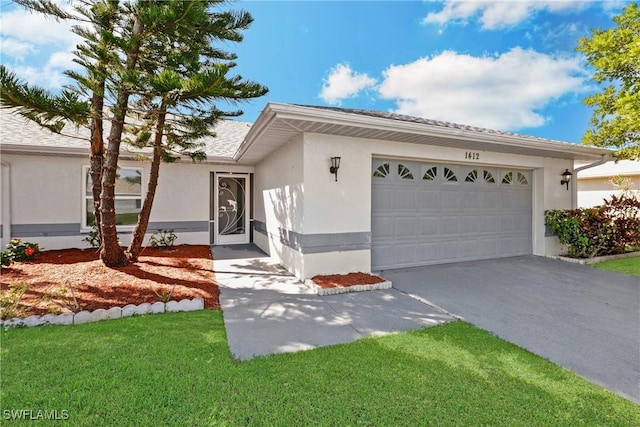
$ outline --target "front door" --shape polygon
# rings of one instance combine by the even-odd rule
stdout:
[[[215,244],[236,244],[249,243],[250,236],[249,233],[249,176],[246,174],[216,174],[216,182],[215,205],[217,212],[217,217],[214,224],[215,230]]]

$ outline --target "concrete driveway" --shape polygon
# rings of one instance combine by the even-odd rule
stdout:
[[[640,404],[640,278],[598,270],[594,268],[541,257],[524,256],[493,260],[469,262],[386,271],[381,274],[393,282],[394,287],[418,299],[439,307],[456,316],[566,368],[635,402]]]

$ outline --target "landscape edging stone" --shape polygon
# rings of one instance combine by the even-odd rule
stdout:
[[[85,310],[76,313],[46,314],[42,316],[32,315],[25,318],[13,318],[4,320],[0,320],[0,327],[6,328],[15,327],[32,327],[44,325],[66,325],[90,323],[105,320],[118,319],[124,317],[129,317],[134,315],[155,314],[170,312],[182,312],[204,310],[204,298],[195,298],[193,299],[184,299],[180,301],[158,302],[152,304],[144,303],[137,305],[129,304],[123,307],[113,307],[109,309],[98,309],[90,312]]]
[[[392,282],[387,280],[378,283],[372,284],[366,284],[356,285],[341,287],[327,288],[323,288],[318,285],[311,279],[307,279],[305,282],[306,285],[312,287],[319,296],[324,296],[342,294],[347,293],[360,292],[372,290],[379,290],[388,289],[392,288]]]

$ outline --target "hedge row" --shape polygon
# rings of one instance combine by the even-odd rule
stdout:
[[[571,210],[550,210],[545,212],[545,222],[550,231],[559,238],[561,243],[568,245],[568,256],[576,258],[585,258],[623,253],[640,249],[640,201],[636,193],[629,192],[618,196],[613,196],[609,199],[605,199],[603,205],[592,208],[583,208]]]

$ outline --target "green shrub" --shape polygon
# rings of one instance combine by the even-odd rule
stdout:
[[[93,224],[91,229],[86,237],[82,239],[85,242],[90,246],[94,248],[100,248],[101,244],[101,239],[99,231],[96,226],[97,225]]]
[[[4,266],[8,266],[15,261],[24,261],[34,259],[39,252],[39,248],[38,244],[26,242],[16,238],[11,240],[7,246],[7,250],[0,254],[0,265]]]
[[[572,210],[550,210],[545,212],[545,223],[551,232],[558,237],[561,243],[568,245],[568,256],[578,258],[585,258],[597,256],[623,253],[632,250],[640,245],[640,202],[634,193],[626,193],[619,196],[612,196],[610,200],[605,199],[603,205],[592,208],[584,208]]]
[[[173,247],[174,243],[177,238],[177,236],[173,230],[165,230],[161,229],[151,235],[149,241],[150,246],[155,247],[162,247],[166,248]]]
[[[24,282],[14,283],[9,285],[7,290],[0,292],[0,318],[4,320],[15,317],[21,317],[24,313],[24,308],[21,308],[19,304],[22,297],[28,288],[28,284]]]

